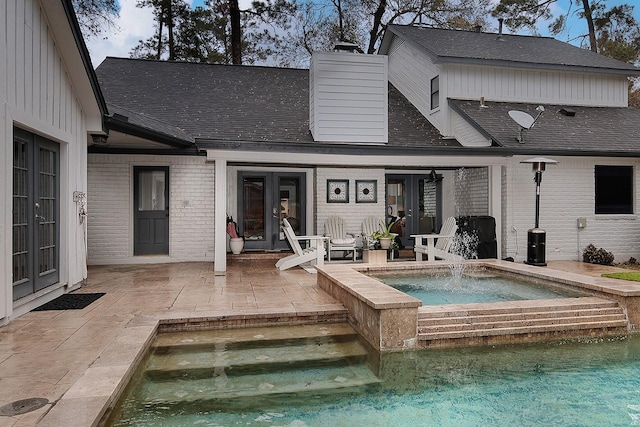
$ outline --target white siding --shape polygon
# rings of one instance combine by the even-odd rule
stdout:
[[[387,57],[380,55],[366,55],[335,52],[333,53],[314,53],[311,64],[310,83],[310,127],[315,141],[332,142],[383,143],[388,142],[388,114]]]
[[[430,104],[431,79],[440,74],[440,67],[430,61],[420,52],[409,44],[396,37],[392,42],[389,57],[389,81],[437,128],[441,131],[441,109],[446,107],[446,99],[443,95],[443,81],[440,77],[440,108],[432,111]]]
[[[466,147],[491,147],[491,140],[482,134],[467,121],[454,111],[451,112],[453,135],[460,144]]]
[[[214,251],[214,166],[205,162],[205,158],[186,156],[123,156],[94,154],[89,156],[89,223],[88,260],[89,264],[127,263],[138,262],[200,261],[213,261]],[[133,166],[169,166],[170,200],[170,246],[169,257],[133,257]]]
[[[85,229],[78,216],[80,205],[73,201],[73,192],[86,193],[86,154],[88,122],[100,123],[97,107],[93,94],[78,93],[78,87],[86,87],[88,80],[84,69],[77,70],[67,60],[80,60],[74,43],[65,43],[71,34],[60,2],[47,2],[42,5],[37,0],[5,0],[0,3],[0,63],[0,135],[2,150],[0,165],[3,175],[0,197],[5,203],[0,213],[0,247],[2,251],[0,266],[3,286],[0,292],[0,324],[4,316],[17,316],[57,296],[63,285],[76,286],[86,277],[85,251]],[[23,128],[60,144],[60,281],[39,294],[32,300],[12,302],[12,233],[12,190],[13,126]],[[81,99],[88,103],[82,104]]]
[[[448,98],[479,99],[483,96],[491,101],[541,103],[590,106],[627,107],[628,83],[627,77],[598,74],[574,73],[542,70],[486,67],[454,64],[449,64],[444,69],[447,77],[441,83],[441,93],[445,93]]]
[[[635,192],[635,215],[594,215],[595,189],[594,169],[595,165],[613,165],[634,166],[636,171],[640,166],[640,161],[636,159],[588,158],[554,158],[561,163],[547,166],[541,185],[540,227],[546,231],[546,260],[582,260],[582,250],[590,243],[614,253],[616,262],[626,261],[631,257],[640,258],[640,223],[638,219],[640,194],[640,184],[636,173]],[[505,250],[504,256],[517,256],[516,260],[521,261],[526,260],[527,250],[527,230],[533,228],[535,219],[535,185],[530,165],[518,163],[526,158],[513,158],[503,177],[504,237]],[[577,220],[580,216],[587,218],[587,228],[578,231]]]

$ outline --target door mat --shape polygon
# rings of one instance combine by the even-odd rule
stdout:
[[[65,310],[83,309],[104,295],[106,293],[68,293],[70,294],[65,294],[31,311]]]

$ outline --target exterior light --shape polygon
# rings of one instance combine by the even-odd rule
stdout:
[[[536,197],[535,220],[535,224],[534,228],[528,230],[527,264],[538,266],[546,266],[546,256],[545,252],[546,242],[546,232],[539,227],[540,193],[540,185],[542,181],[542,174],[545,170],[547,164],[557,164],[558,161],[542,157],[538,157],[522,161],[521,163],[527,163],[532,165],[532,170],[534,173],[534,180],[536,183]]]

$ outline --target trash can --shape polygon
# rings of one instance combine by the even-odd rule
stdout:
[[[527,263],[528,264],[536,266],[546,266],[545,252],[546,250],[546,232],[539,228],[533,228],[528,230]]]

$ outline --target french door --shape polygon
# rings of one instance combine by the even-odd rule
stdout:
[[[13,300],[30,295],[59,281],[59,243],[60,239],[59,202],[59,145],[42,137],[14,127],[13,154],[13,203],[12,242]]]
[[[412,234],[430,234],[438,231],[442,221],[442,177],[434,172],[423,175],[386,175],[386,210],[387,216],[386,223],[405,217],[405,226],[401,238],[403,246],[412,247],[414,243],[410,236]]]
[[[287,218],[291,224],[296,234],[305,234],[305,173],[269,172],[261,172],[239,171],[238,176],[238,223],[240,232],[245,238],[245,250],[281,250],[289,248],[281,227],[283,218]]]
[[[169,167],[143,166],[136,166],[134,170],[134,255],[169,255]]]

